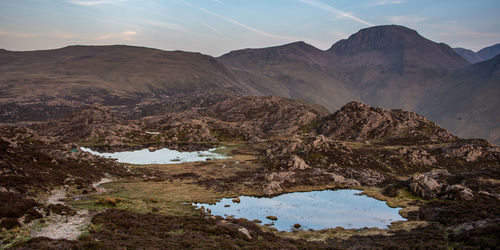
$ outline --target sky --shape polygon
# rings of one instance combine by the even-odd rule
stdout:
[[[233,50],[274,46],[299,41],[304,41],[321,49],[327,49],[336,42],[364,28],[376,25],[394,24],[403,25],[416,30],[425,37],[436,42],[443,42],[453,47],[464,47],[475,51],[500,42],[500,0],[494,0],[0,0],[0,48],[19,51],[60,48],[71,45],[100,45],[123,44],[150,47],[166,50],[178,50],[198,52],[215,56],[219,56]]]

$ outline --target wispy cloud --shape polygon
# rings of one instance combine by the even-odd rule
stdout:
[[[380,0],[382,1],[378,1],[368,4],[368,7],[376,6],[387,5],[401,4],[407,2],[404,0]]]
[[[202,24],[211,30],[215,33],[216,33],[223,37],[225,37],[227,36],[216,28],[204,22],[201,22],[201,24]]]
[[[417,24],[428,19],[427,17],[422,17],[404,16],[392,16],[385,18],[390,22],[396,24]]]
[[[112,4],[122,2],[125,0],[67,0],[68,3],[70,3],[78,5],[90,6],[104,4]]]
[[[180,25],[168,22],[152,20],[143,20],[140,22],[147,24],[162,28],[175,31],[182,32],[189,32],[185,27]]]
[[[118,33],[111,33],[102,35],[94,39],[99,40],[120,39],[127,40],[133,40],[136,35],[137,37],[138,33],[137,31],[129,30],[127,31],[126,31]]]
[[[199,6],[198,6],[186,1],[183,2],[192,7],[211,15],[220,18],[240,27],[258,34],[262,36],[277,39],[288,41],[293,41],[304,40],[298,37],[297,37],[282,35],[269,33],[264,31],[247,25],[228,17],[217,13]]]
[[[370,26],[376,25],[367,21],[357,17],[352,14],[336,8],[330,5],[324,3],[318,0],[299,0],[299,1],[309,5],[323,10],[331,13],[335,15],[339,18],[347,18],[357,22],[363,24]]]

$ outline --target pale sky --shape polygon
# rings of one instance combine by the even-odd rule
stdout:
[[[327,49],[338,40],[346,38],[360,29],[375,25],[392,24],[403,25],[416,30],[422,35],[434,41],[446,43],[453,47],[462,47],[477,50],[500,42],[500,0],[495,0],[0,0],[0,48],[11,50],[27,50],[52,49],[72,45],[97,45],[122,44],[142,46],[168,50],[194,51],[215,56],[219,56],[232,50],[273,46],[298,41],[304,41],[321,49]]]

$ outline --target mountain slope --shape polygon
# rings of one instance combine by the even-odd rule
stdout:
[[[334,61],[332,66],[338,71],[342,82],[358,93],[360,100],[370,105],[388,108],[398,108],[413,111],[427,91],[440,84],[439,79],[453,70],[467,66],[468,62],[453,51],[449,46],[433,42],[421,36],[415,31],[402,26],[392,25],[385,25],[363,29],[349,37],[334,44],[327,52]]]
[[[486,138],[495,143],[500,145],[500,112],[498,108],[500,105],[500,76],[500,54],[492,59],[472,65],[464,69],[455,72],[447,78],[442,80],[443,85],[435,89],[424,98],[417,110],[426,116],[452,131],[456,131],[456,134],[461,137],[475,137]]]
[[[464,58],[469,62],[474,64],[479,62],[484,61],[483,58],[473,51],[468,49],[462,48],[453,48],[455,52]]]
[[[281,46],[259,49],[248,49],[230,52],[218,58],[222,63],[235,72],[243,79],[264,95],[273,95],[290,98],[301,99],[311,102],[323,105],[333,111],[349,101],[358,99],[360,98],[336,78],[336,73],[330,67],[330,59],[325,52],[303,42],[298,42]]]
[[[166,97],[175,95],[202,92],[209,90],[239,94],[254,94],[253,90],[241,81],[223,65],[212,57],[200,54],[176,51],[170,52],[146,48],[126,46],[73,46],[55,50],[24,52],[13,52],[5,51],[0,54],[0,102],[2,106],[2,121],[30,120],[28,116],[23,118],[22,113],[39,113],[37,120],[61,114],[44,113],[62,106],[66,110],[72,111],[81,106],[98,104],[103,105],[133,105],[148,99],[162,99]],[[35,109],[39,112],[30,112]]]
[[[493,62],[469,66],[468,62],[446,45],[433,42],[419,35],[416,31],[397,25],[385,25],[363,29],[347,39],[337,42],[326,52],[303,42],[298,42],[275,47],[234,51],[217,58],[194,53],[176,51],[172,52],[129,46],[73,46],[55,50],[24,52],[15,52],[0,50],[0,122],[40,121],[57,118],[90,105],[110,106],[126,117],[140,118],[144,116],[208,106],[223,99],[244,95],[271,95],[303,100],[325,106],[332,112],[351,101],[361,101],[369,105],[393,109],[404,109],[426,115],[460,136],[484,137],[498,143],[495,115],[498,79]],[[483,51],[493,51],[494,47]]]
[[[491,59],[499,54],[500,54],[500,44],[495,44],[495,45],[484,48],[476,52],[474,52],[471,50],[466,49],[462,48],[454,48],[455,52],[456,52],[467,60],[472,63],[476,63],[484,61]]]
[[[477,54],[484,60],[488,60],[500,54],[500,43],[484,48],[478,51]]]
[[[469,64],[463,58],[458,55],[447,45],[442,43],[438,44],[421,36],[415,31],[402,26],[392,25],[384,25],[363,29],[352,35],[347,39],[335,43],[327,52],[337,55],[336,63],[344,67],[383,66],[396,70],[401,71],[408,67],[420,67],[454,69],[463,67]]]

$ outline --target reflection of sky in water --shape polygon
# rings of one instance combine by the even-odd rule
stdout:
[[[134,151],[130,151],[110,153],[103,153],[97,152],[85,147],[81,147],[81,150],[96,155],[109,158],[115,158],[119,162],[123,163],[138,164],[175,164],[179,163],[188,162],[204,161],[208,158],[215,159],[222,159],[229,158],[228,156],[220,154],[214,152],[216,148],[209,149],[208,151],[182,152],[165,148],[161,149],[151,152],[147,149],[138,150]]]
[[[274,222],[274,227],[280,230],[288,231],[292,229],[293,225],[297,223],[302,225],[302,229],[309,229],[318,230],[340,226],[346,228],[356,228],[371,227],[386,228],[392,222],[406,220],[398,213],[401,208],[392,208],[386,205],[386,203],[363,195],[357,195],[362,191],[354,190],[325,190],[323,191],[299,192],[285,194],[271,198],[260,198],[245,196],[240,197],[241,203],[233,203],[231,198],[222,200],[214,205],[202,204],[193,204],[198,207],[203,206],[211,211],[212,215],[228,216],[232,215],[238,218],[245,218],[251,220],[257,219],[261,220],[263,224]],[[271,221],[265,217],[270,215],[278,217],[278,221]],[[231,207],[223,207],[228,204]]]

